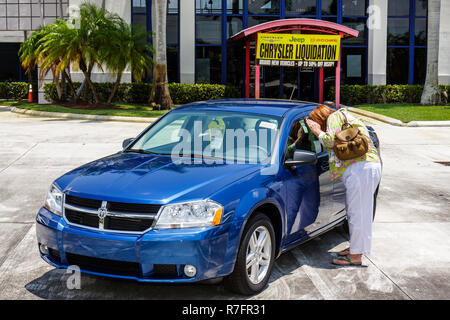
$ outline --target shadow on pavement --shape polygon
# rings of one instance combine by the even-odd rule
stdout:
[[[86,274],[81,274],[81,289],[68,289],[67,283],[71,281],[72,272],[64,269],[54,269],[25,285],[26,290],[42,299],[103,299],[107,300],[122,299],[195,299],[209,300],[214,299],[247,299],[252,298],[277,299],[278,291],[282,290],[279,279],[299,271],[302,266],[324,269],[335,269],[340,268],[331,264],[331,260],[337,255],[329,251],[343,244],[346,240],[344,232],[339,227],[283,254],[276,260],[268,286],[261,294],[251,297],[238,295],[227,291],[222,283],[216,284],[201,283],[191,284],[168,284],[140,283],[132,280],[116,279]]]

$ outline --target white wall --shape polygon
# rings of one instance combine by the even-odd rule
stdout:
[[[369,3],[369,14],[371,15],[368,21],[369,32],[368,39],[368,84],[373,85],[382,85],[386,84],[387,47],[387,20],[388,0],[371,0]]]
[[[441,0],[440,23],[439,51],[439,62],[438,66],[439,78],[439,84],[446,84],[450,85],[450,18],[450,1],[446,0]]]
[[[180,83],[195,83],[195,0],[182,0],[180,3],[180,51]]]
[[[0,31],[0,43],[20,43],[24,41],[24,31]]]

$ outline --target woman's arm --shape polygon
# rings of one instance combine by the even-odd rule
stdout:
[[[335,125],[334,121],[328,121],[327,130],[326,132],[322,131],[319,124],[310,119],[307,119],[307,124],[316,137],[318,137],[323,146],[328,150],[332,149],[334,145],[334,139]]]

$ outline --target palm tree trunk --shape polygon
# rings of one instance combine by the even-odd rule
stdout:
[[[428,0],[428,21],[427,44],[427,67],[425,84],[421,99],[421,105],[436,105],[440,103],[440,97],[438,75],[439,38],[440,9],[441,0]]]
[[[119,73],[116,79],[116,81],[114,85],[113,89],[108,99],[107,104],[111,104],[112,100],[114,97],[119,87],[121,81],[122,73]]]
[[[69,86],[71,90],[72,95],[74,100],[74,103],[77,103],[78,99],[78,96],[76,91],[73,85],[73,83],[70,76],[65,69],[64,71],[63,69],[63,78],[65,78],[66,79]]]
[[[153,80],[152,89],[150,94],[149,103],[153,102],[160,105],[162,109],[170,109],[173,104],[168,87],[167,74],[166,38],[166,27],[167,5],[167,0],[152,0],[152,27],[155,33],[155,39],[154,43],[155,53],[155,65],[153,73]]]
[[[88,85],[92,92],[96,104],[99,104],[99,98],[94,85],[92,81],[91,80],[90,76],[92,69],[90,65],[89,67],[89,71],[84,61],[82,61],[84,60],[80,61],[80,68],[82,71],[85,77],[85,79]]]

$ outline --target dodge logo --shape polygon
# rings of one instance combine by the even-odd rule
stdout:
[[[101,206],[98,210],[97,213],[99,220],[99,227],[100,229],[104,229],[104,220],[108,213],[107,206],[107,202],[105,201],[103,201]]]

